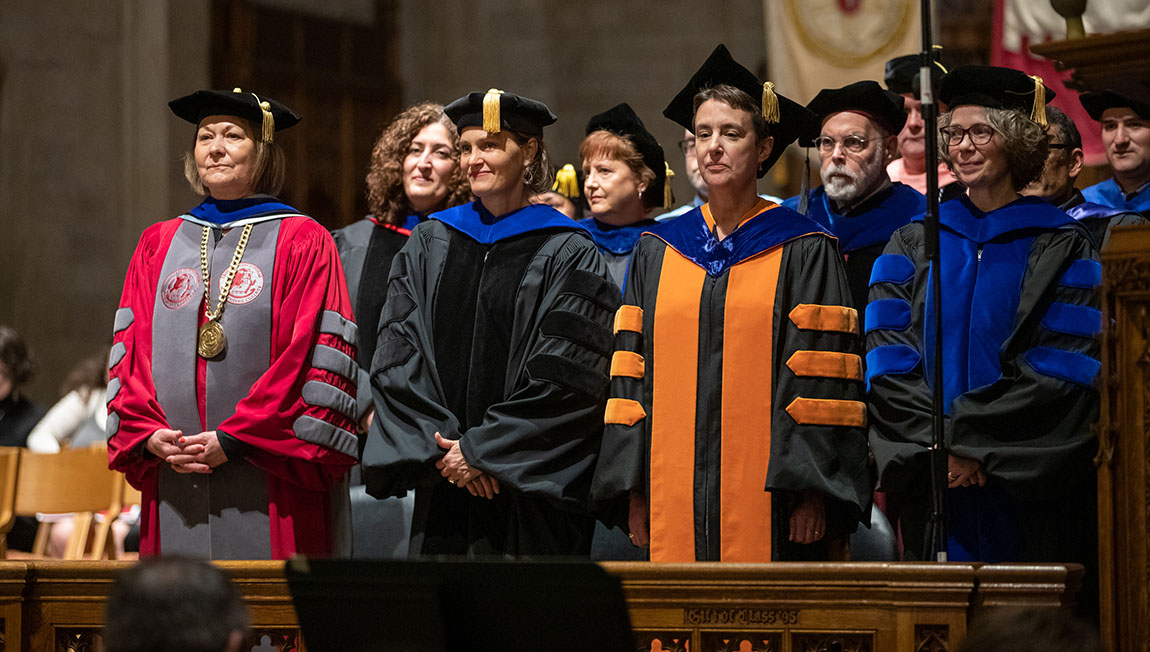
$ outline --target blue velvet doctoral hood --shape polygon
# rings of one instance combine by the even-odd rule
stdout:
[[[602,223],[592,218],[585,218],[577,223],[587,229],[596,245],[603,251],[618,255],[623,255],[631,253],[643,232],[655,230],[659,223],[653,219],[646,219],[632,224],[621,226],[615,226]]]
[[[1066,213],[1076,220],[1081,221],[1100,218],[1104,219],[1127,213],[1125,209],[1111,207],[1095,203],[1086,201],[1065,209]]]
[[[840,251],[845,254],[867,247],[888,242],[894,231],[910,222],[912,218],[925,212],[926,204],[925,196],[905,184],[894,182],[890,186],[871,197],[845,215],[835,212],[823,186],[811,190],[807,216],[825,228],[839,239]],[[788,208],[796,209],[802,197],[796,196],[786,200],[783,205]]]
[[[480,243],[488,245],[502,240],[538,230],[555,229],[587,231],[584,227],[548,205],[542,204],[532,204],[500,216],[495,216],[478,200],[433,214],[428,218],[438,220],[465,234]]]
[[[717,240],[703,214],[703,207],[696,208],[673,220],[660,223],[658,230],[651,233],[703,269],[713,277],[719,276],[731,267],[770,248],[802,236],[814,233],[830,235],[823,227],[791,209],[774,204],[747,220],[723,240]]]
[[[1000,349],[1013,330],[1032,244],[1039,233],[1076,224],[1069,215],[1044,200],[1033,197],[1023,197],[989,213],[982,212],[964,195],[940,205],[940,227],[944,385],[943,389],[945,410],[949,415],[954,399],[968,391],[995,381],[1001,374]],[[932,328],[925,328],[925,348],[926,378],[933,378],[934,333]],[[876,302],[867,306],[867,320],[880,320],[883,309],[910,308]],[[933,283],[927,285],[924,324],[933,324]],[[913,220],[923,222],[923,215]]]
[[[1082,193],[1086,201],[1130,212],[1145,212],[1150,211],[1150,184],[1146,185],[1129,198],[1117,184],[1115,180],[1111,178],[1094,185],[1083,190]]]
[[[203,202],[189,211],[189,215],[199,222],[204,222],[218,226],[222,226],[261,220],[288,214],[301,215],[298,210],[281,202],[277,198],[267,195],[254,195],[243,199],[233,200],[220,200],[207,196]]]

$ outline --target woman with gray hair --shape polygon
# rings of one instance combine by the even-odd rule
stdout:
[[[368,493],[382,498],[416,489],[411,547],[414,554],[512,557],[589,555],[594,520],[587,516],[588,491],[600,444],[611,344],[611,318],[620,298],[601,256],[585,229],[549,205],[529,203],[529,197],[551,187],[553,173],[543,141],[543,128],[557,119],[543,103],[495,89],[462,97],[444,109],[459,129],[460,163],[476,201],[434,214],[417,226],[394,261],[370,376],[378,426],[369,431],[361,463]]]
[[[1096,413],[1101,315],[1095,289],[1102,272],[1086,233],[1071,217],[1041,199],[1020,196],[1018,191],[1041,175],[1048,151],[1045,104],[1054,95],[1039,81],[1011,68],[959,67],[942,78],[939,99],[951,108],[940,120],[940,154],[969,193],[941,205],[940,218],[945,437],[948,456],[946,508],[947,551],[950,561],[1089,561],[1094,526],[1090,526],[1092,458],[1096,444],[1089,427]],[[906,559],[923,559],[925,530],[930,511],[931,383],[935,347],[932,271],[926,258],[922,216],[896,232],[874,267],[866,319],[871,444],[880,472],[880,487],[901,502],[900,518]]]

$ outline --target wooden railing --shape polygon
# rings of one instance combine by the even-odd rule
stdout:
[[[603,567],[621,578],[636,638],[636,650],[799,652],[942,652],[954,649],[965,635],[967,619],[980,611],[1007,606],[1067,607],[1071,605],[1083,571],[1077,566],[1039,565],[901,564],[862,563],[749,565],[609,563]],[[0,613],[3,635],[0,650],[75,652],[94,650],[101,630],[106,598],[114,577],[129,562],[10,562],[0,562]],[[226,562],[219,565],[228,570],[249,605],[257,651],[304,649],[295,610],[279,562]]]

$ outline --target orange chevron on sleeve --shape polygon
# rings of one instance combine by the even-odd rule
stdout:
[[[834,331],[855,334],[859,333],[858,313],[856,309],[844,306],[835,305],[799,304],[789,313],[790,320],[799,328],[805,330]]]
[[[786,411],[798,425],[848,426],[863,427],[867,422],[867,411],[865,403],[860,401],[829,399],[814,399],[798,397],[786,407]]]
[[[640,354],[628,351],[619,350],[614,352],[611,362],[610,371],[611,376],[622,376],[640,379],[644,378],[645,367],[645,363],[644,359]]]
[[[624,304],[616,311],[614,322],[614,333],[616,334],[622,331],[631,331],[642,334],[643,310],[637,306]]]
[[[798,350],[787,360],[786,364],[796,376],[836,378],[851,380],[863,380],[862,359],[859,355],[828,351]]]
[[[605,412],[604,423],[608,425],[619,425],[632,426],[646,418],[646,413],[640,402],[630,399],[610,398],[607,403]]]

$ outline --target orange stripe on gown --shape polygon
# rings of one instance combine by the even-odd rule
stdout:
[[[774,304],[783,246],[777,246],[730,269],[725,304],[722,381],[722,426],[720,508],[721,535],[720,558],[722,562],[769,562],[772,557],[772,513],[771,496],[764,488],[770,455],[773,389],[772,384],[772,361]]]
[[[694,487],[695,432],[698,365],[700,297],[706,272],[669,247],[665,250],[656,300],[653,339],[654,382],[651,414],[650,559],[655,562],[695,562]]]

